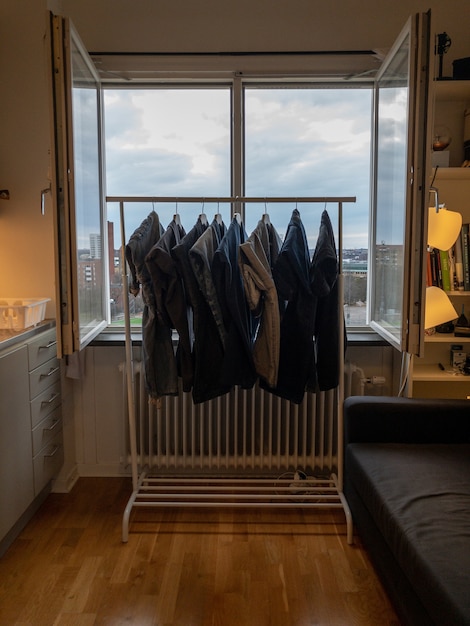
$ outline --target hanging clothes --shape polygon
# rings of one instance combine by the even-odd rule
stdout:
[[[313,324],[314,318],[313,300],[309,278],[310,259],[306,234],[299,212],[296,208],[292,214],[278,259],[273,269],[273,275],[279,297],[287,302],[286,309],[281,321],[280,332],[280,353],[277,386],[271,387],[261,380],[260,386],[292,402],[300,403],[303,399],[307,381],[311,372],[314,356]]]
[[[340,331],[339,308],[339,286],[338,281],[339,267],[333,229],[326,209],[322,214],[318,238],[309,273],[310,285],[313,294],[315,311],[314,316],[315,360],[315,367],[312,367],[307,385],[307,389],[314,392],[327,390],[336,387],[339,381],[339,335]],[[344,326],[343,332],[346,346],[346,330]]]
[[[211,268],[215,252],[227,229],[224,223],[214,219],[210,225],[197,240],[189,250],[189,262],[192,269],[202,297],[199,301],[201,306],[197,308],[199,320],[195,329],[195,342],[198,349],[197,356],[199,366],[194,369],[193,397],[198,403],[227,393],[232,385],[221,382],[221,373],[226,341],[226,334],[220,305],[214,283]]]
[[[196,242],[189,252],[190,262],[197,280],[200,288],[209,306],[218,329],[222,345],[225,346],[226,338],[226,333],[221,309],[213,279],[211,266],[215,252],[227,229],[223,222],[219,223],[215,218],[210,225],[210,226]]]
[[[147,254],[145,262],[152,281],[156,307],[156,319],[155,348],[161,356],[154,371],[156,379],[155,384],[158,396],[171,395],[178,395],[178,376],[182,377],[184,391],[190,390],[191,356],[191,349],[186,314],[185,296],[182,281],[177,271],[175,261],[171,255],[172,248],[179,243],[186,233],[183,228],[176,220],[172,220],[163,235]],[[175,357],[172,333],[173,328],[177,330],[179,338]]]
[[[278,295],[272,274],[272,268],[279,255],[282,242],[276,230],[270,223],[260,220],[255,229],[244,243],[240,244],[239,253],[239,263],[243,280],[245,293],[249,307],[255,317],[256,325],[254,333],[253,360],[257,374],[271,387],[275,387],[277,382],[279,362],[280,322],[280,311]]]
[[[192,267],[189,252],[209,226],[198,219],[196,224],[172,250],[172,255],[175,259],[183,281],[188,305],[187,309],[188,323],[192,345],[193,368],[192,387],[192,397],[195,404],[210,400],[228,391],[229,387],[222,387],[217,383],[220,373],[220,366],[223,356],[223,348],[219,332],[210,308],[204,296]]]
[[[141,287],[144,306],[142,317],[142,358],[144,366],[146,391],[152,399],[158,396],[155,384],[156,378],[155,374],[160,362],[160,356],[155,339],[156,331],[156,304],[152,284],[151,277],[145,264],[145,257],[151,249],[163,234],[164,230],[155,211],[152,211],[131,236],[125,248],[125,254],[131,275],[129,290],[134,296],[138,295]]]
[[[242,222],[235,216],[216,250],[212,263],[212,276],[221,308],[226,335],[225,350],[222,366],[221,379],[223,383],[230,385],[238,385],[246,389],[253,387],[257,377],[253,360],[252,347],[255,323],[253,317],[246,300],[240,268],[238,261],[239,246],[246,241],[247,236]]]

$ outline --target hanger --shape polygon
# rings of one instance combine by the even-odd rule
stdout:
[[[173,217],[173,221],[179,226],[181,227],[181,221],[180,216],[178,212],[178,204],[176,201],[175,213]]]
[[[263,220],[264,224],[269,225],[271,224],[270,219],[270,217],[267,211],[267,203],[265,200],[265,212],[262,216],[262,222]]]
[[[241,225],[242,221],[241,216],[241,214],[237,212],[235,214],[234,212],[233,218],[237,220],[238,225]]]
[[[199,219],[202,224],[206,226],[208,223],[207,217],[205,213],[204,212],[204,201],[203,199],[202,210],[202,211],[199,216]]]
[[[214,221],[215,220],[217,224],[222,225],[223,221],[222,216],[219,211],[219,204],[218,202],[217,212],[214,217]]]

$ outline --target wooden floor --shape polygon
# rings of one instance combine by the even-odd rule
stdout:
[[[229,509],[159,510],[141,509],[132,514],[128,544],[121,543],[122,514],[132,486],[127,478],[81,478],[70,494],[52,494],[34,518],[0,561],[0,626],[130,626],[399,626],[399,622],[357,538],[354,546],[347,546],[344,516],[341,511],[253,510]]]

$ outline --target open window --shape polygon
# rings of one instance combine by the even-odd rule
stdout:
[[[403,353],[420,354],[422,350],[425,282],[424,277],[426,244],[425,235],[430,165],[429,161],[430,149],[429,135],[430,105],[429,97],[431,73],[430,54],[430,14],[419,14],[409,20],[383,64],[376,80],[375,97],[375,131],[372,241],[370,246],[371,292],[371,327]]]
[[[410,19],[378,73],[375,85],[375,139],[372,159],[373,163],[371,235],[368,257],[370,326],[400,351],[419,355],[423,345],[425,242],[429,172],[430,68],[430,14],[419,14]],[[114,249],[108,255],[107,230],[104,226],[103,162],[101,131],[101,87],[99,77],[77,34],[68,20],[51,14],[50,24],[54,138],[53,149],[54,176],[53,189],[56,206],[57,312],[59,348],[60,354],[70,354],[84,347],[108,324],[110,303],[108,278],[114,269]],[[232,151],[232,186],[242,192],[241,175],[233,152],[250,157],[250,145],[243,146],[240,134],[231,129],[235,147]],[[232,90],[243,94],[240,86],[248,75],[224,69],[225,85],[237,86]],[[203,81],[205,74],[195,67],[192,88],[196,80]],[[352,87],[351,76],[343,73],[343,85]],[[144,88],[152,81],[140,78],[140,86]],[[290,95],[287,82],[283,87],[283,96]],[[237,118],[233,96],[232,117]],[[268,95],[270,86],[266,84],[262,93]],[[112,63],[117,63],[120,59],[111,54]],[[211,71],[211,88],[216,85]],[[116,72],[114,68],[109,74],[115,79]],[[191,62],[202,63],[199,56]],[[121,79],[129,86],[129,77]],[[249,85],[252,94],[257,91]]]
[[[100,86],[98,77],[81,41],[68,20],[51,14],[49,36],[51,48],[52,125],[54,133],[52,145],[53,179],[53,194],[55,214],[57,332],[59,356],[68,355],[86,346],[107,325],[107,291],[105,279],[107,263],[106,234],[103,227],[103,199],[100,115]]]

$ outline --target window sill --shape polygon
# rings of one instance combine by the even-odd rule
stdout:
[[[358,331],[347,331],[347,338],[348,346],[375,347],[380,347],[389,345],[386,341],[375,332],[370,330]],[[105,331],[97,336],[89,345],[93,347],[114,346],[125,346],[125,336],[124,332]],[[142,342],[142,336],[141,332],[137,331],[131,334],[133,345],[140,346]]]

